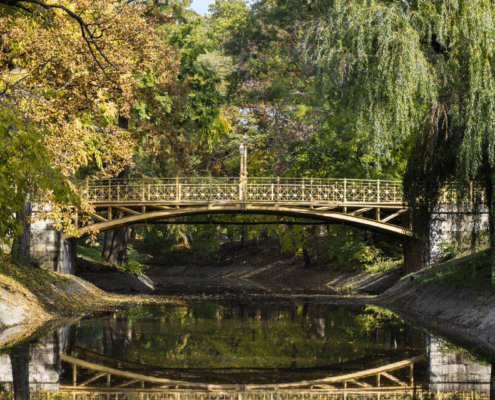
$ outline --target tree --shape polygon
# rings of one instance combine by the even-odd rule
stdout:
[[[2,216],[0,239],[18,235],[21,230],[21,222],[12,218],[12,213],[22,214],[26,196],[51,205],[51,211],[42,215],[56,220],[56,227],[70,233],[77,233],[71,222],[74,210],[70,205],[76,205],[86,211],[70,178],[91,175],[99,179],[114,176],[127,165],[131,165],[134,148],[148,136],[162,135],[173,130],[172,124],[164,124],[157,130],[157,121],[166,117],[173,119],[179,112],[185,99],[185,86],[175,80],[179,68],[177,52],[159,38],[152,21],[145,15],[149,7],[139,2],[128,4],[104,0],[99,2],[88,1],[72,2],[57,0],[50,5],[33,0],[0,2],[0,41],[2,48],[0,55],[0,132],[4,145],[0,152],[0,157],[9,161],[0,169]],[[143,118],[138,111],[142,102],[154,102],[156,113]],[[142,79],[143,73],[153,80],[153,90],[148,90]],[[121,128],[118,123],[119,117],[129,118],[129,128]]]
[[[490,238],[493,272],[492,279],[495,283],[495,173],[494,125],[495,109],[493,37],[492,31],[495,21],[495,5],[486,0],[476,2],[443,0],[439,1],[422,0],[399,2],[383,0],[373,1],[315,0],[309,6],[315,18],[307,27],[306,54],[317,62],[319,98],[338,112],[344,108],[349,108],[363,124],[370,127],[370,148],[376,155],[389,154],[396,144],[401,144],[413,137],[414,145],[404,178],[404,189],[407,203],[413,207],[413,228],[419,238],[427,237],[431,213],[438,204],[443,190],[451,184],[457,188],[457,204],[474,203],[474,211],[480,211],[481,196],[478,190],[471,198],[471,187],[480,188],[486,196],[484,202],[489,211]]]

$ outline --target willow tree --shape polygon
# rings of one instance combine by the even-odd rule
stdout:
[[[413,208],[413,228],[418,238],[427,237],[431,213],[439,203],[443,190],[450,185],[456,185],[458,204],[474,203],[475,212],[480,210],[480,195],[472,197],[472,186],[481,188],[485,195],[484,202],[489,210],[489,229],[493,271],[491,279],[495,282],[495,124],[494,50],[495,38],[495,5],[489,0],[472,1],[468,0],[314,0],[307,2],[315,17],[308,29],[305,45],[306,53],[315,60],[318,71],[318,87],[320,99],[333,105],[335,113],[342,107],[350,107],[355,114],[357,123],[364,123],[370,127],[368,139],[376,156],[392,155],[394,147],[413,137],[415,145],[409,160],[404,178],[405,201]]]

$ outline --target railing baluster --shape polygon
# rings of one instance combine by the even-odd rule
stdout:
[[[179,201],[180,200],[179,187],[179,179],[177,175],[176,178],[176,197],[175,195],[176,201]]]
[[[344,188],[343,199],[344,203],[346,203],[347,195],[347,179],[344,178]]]

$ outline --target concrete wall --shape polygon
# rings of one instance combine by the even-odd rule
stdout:
[[[31,344],[30,352],[29,373],[30,388],[33,390],[59,391],[60,383],[59,385],[61,367],[60,362],[60,345],[59,340],[60,332],[57,331],[46,336]],[[0,355],[0,391],[13,391],[13,381],[10,357],[7,355]]]
[[[440,246],[441,242],[452,242],[458,234],[462,237],[470,234],[474,225],[478,225],[478,230],[488,230],[488,209],[482,210],[483,214],[480,214],[477,219],[472,215],[466,214],[473,210],[469,207],[461,207],[454,205],[442,205],[436,209],[433,214],[430,226],[430,234],[428,246],[429,252],[429,265],[439,262],[443,256],[443,252]]]
[[[472,215],[466,213],[472,210],[466,207],[462,208],[454,205],[444,205],[437,208],[433,214],[430,226],[430,231],[428,243],[422,243],[412,240],[404,246],[404,261],[406,274],[412,273],[431,266],[441,261],[444,251],[441,245],[443,242],[450,243],[454,241],[457,235],[464,237],[469,234],[476,223],[478,230],[488,230],[488,218],[487,209],[483,210],[483,214],[481,214],[476,218]]]
[[[458,352],[446,353],[443,340],[430,335],[427,342],[428,368],[430,381],[429,388],[430,391],[450,392],[457,391],[470,391],[474,390],[479,391],[488,392],[491,370],[491,366],[482,364],[471,359],[469,355],[466,351],[462,350]]]
[[[65,241],[61,240],[60,232],[56,231],[53,227],[53,222],[49,220],[36,221],[31,226],[31,260],[37,262],[45,268],[51,270],[74,274],[75,270],[76,248],[75,241],[71,239]]]

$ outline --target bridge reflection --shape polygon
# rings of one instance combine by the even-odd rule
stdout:
[[[479,362],[463,350],[435,337],[385,315],[383,324],[362,325],[376,318],[375,312],[317,304],[246,304],[228,303],[224,306],[207,303],[188,307],[166,307],[159,312],[136,310],[133,314],[117,313],[103,319],[83,321],[32,342],[29,365],[31,390],[38,391],[72,393],[83,400],[86,393],[110,395],[117,400],[120,393],[166,393],[175,396],[198,399],[207,392],[211,399],[220,398],[241,400],[279,393],[282,400],[289,394],[307,399],[314,394],[334,397],[313,397],[333,399],[343,398],[360,399],[404,398],[422,391],[446,396],[450,393],[469,393],[473,400],[475,392],[489,393],[491,366]],[[0,390],[12,391],[12,373],[9,356],[0,356]],[[272,350],[273,344],[248,354],[243,349],[257,348],[281,334],[275,332],[282,332],[283,339],[279,346],[283,357],[272,364],[270,360],[280,352]],[[206,357],[195,359],[190,356],[199,351]],[[318,361],[308,360],[310,354],[318,354]],[[342,335],[343,331],[355,332],[348,338]],[[215,355],[220,346],[223,353]]]

